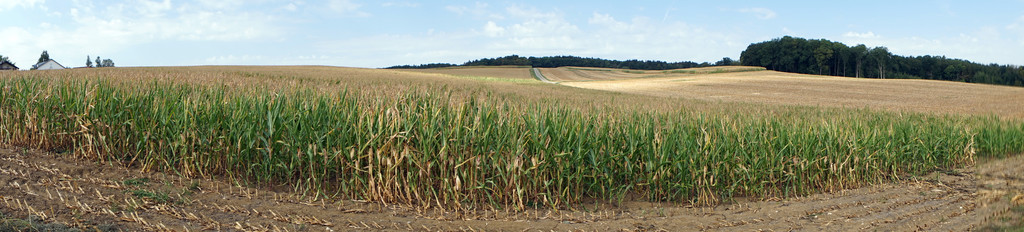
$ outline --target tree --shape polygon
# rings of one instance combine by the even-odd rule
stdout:
[[[91,68],[93,67],[93,63],[90,57],[87,54],[87,58],[86,67]]]
[[[547,68],[569,66],[611,68],[630,69],[653,70],[681,69],[685,68],[702,67],[713,65],[707,62],[699,64],[691,61],[673,62],[671,63],[663,61],[643,60],[632,59],[623,61],[594,58],[588,58],[572,56],[525,57],[514,55],[503,57],[478,59],[463,63],[462,66],[494,66],[507,65],[540,67]],[[730,64],[736,61],[729,59]],[[394,66],[397,67],[405,67],[403,66]]]
[[[944,70],[945,76],[946,76],[948,80],[953,80],[964,81],[965,77],[962,75],[966,70],[966,69],[965,65],[961,64],[952,64],[947,66]]]
[[[833,52],[833,61],[834,65],[832,66],[833,74],[831,75],[842,76],[846,76],[846,72],[845,72],[848,61],[848,52],[845,52],[850,49],[844,43],[835,42],[831,44]]]
[[[103,63],[102,62],[99,56],[98,55],[95,61],[96,66],[99,67],[104,67],[100,65]]]
[[[13,64],[14,63],[9,60],[9,57],[7,57],[0,55],[0,62],[1,62],[5,61]]]
[[[735,61],[728,57],[724,57],[723,59],[715,63],[714,66],[723,66],[734,65],[738,65],[738,62]]]
[[[950,58],[943,56],[919,56],[915,57],[892,55],[886,47],[869,48],[862,44],[850,47],[843,44],[822,39],[810,40],[786,36],[768,41],[750,44],[741,54],[739,61],[744,65],[761,66],[771,70],[796,73],[881,78],[917,78],[969,82],[980,82],[1007,85],[1024,85],[1024,67],[1012,65],[980,64],[965,60]]]
[[[45,49],[44,51],[42,51],[41,55],[38,61],[36,62],[39,63],[44,62],[50,60],[50,58],[48,53]]]
[[[869,51],[871,59],[873,59],[878,68],[878,78],[885,79],[885,67],[888,62],[891,55],[886,47],[875,47]]]
[[[823,44],[814,50],[814,55],[817,61],[818,67],[818,74],[821,75],[822,73],[822,68],[828,69],[827,61],[832,57],[833,53],[832,49],[826,44]]]
[[[110,59],[104,59],[102,62],[102,67],[114,67],[114,62]]]
[[[855,61],[856,59],[855,69],[855,73],[856,73],[855,77],[859,77],[857,78],[863,77],[862,66],[864,61],[867,54],[867,49],[865,45],[861,44],[851,48],[853,52],[852,51]]]

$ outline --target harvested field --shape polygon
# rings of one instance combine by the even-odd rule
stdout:
[[[702,74],[760,71],[765,69],[760,67],[740,66],[726,66],[724,67],[709,67],[671,70],[639,70],[619,69],[601,68],[577,67],[539,68],[548,79],[557,82],[590,81],[633,79],[658,78],[684,77]]]
[[[1018,176],[1024,176],[1024,156],[980,164],[977,169],[964,169],[908,179],[899,184],[888,184],[798,198],[763,201],[737,201],[711,208],[705,208],[666,203],[628,202],[579,206],[578,210],[530,210],[515,212],[497,210],[447,211],[346,200],[312,200],[282,189],[241,187],[228,180],[182,178],[166,172],[145,172],[71,158],[67,156],[34,150],[0,148],[0,202],[0,219],[14,225],[17,218],[35,217],[47,222],[68,225],[76,228],[136,231],[156,231],[163,230],[194,231],[202,230],[337,231],[351,230],[362,231],[392,230],[429,231],[503,230],[508,231],[567,231],[574,230],[597,231],[687,231],[812,230],[835,231],[867,230],[902,231],[912,230],[955,231],[1008,228],[1021,225],[1024,206],[1014,202],[1024,191],[1024,184]]]
[[[513,79],[533,79],[530,73],[530,67],[508,67],[504,66],[492,67],[486,67],[470,66],[468,67],[456,67],[446,68],[424,69],[395,69],[402,71],[424,73],[430,73],[445,74],[459,76],[484,77],[504,78]]]
[[[875,79],[864,79],[787,73],[772,71],[723,73],[656,78],[603,80],[579,77],[575,80],[585,79],[589,81],[562,82],[561,84],[575,87],[665,97],[719,101],[766,103],[771,104],[865,108],[900,111],[977,115],[993,114],[1008,118],[1024,118],[1024,107],[1020,107],[1024,99],[1024,88],[992,85],[929,80]]]

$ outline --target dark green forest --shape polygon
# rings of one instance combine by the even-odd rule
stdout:
[[[492,58],[487,58],[469,61],[462,64],[461,66],[529,66],[541,68],[549,68],[569,66],[586,67],[627,69],[654,70],[661,70],[728,65],[737,65],[740,63],[727,57],[715,63],[698,63],[689,61],[671,62],[648,60],[628,60],[624,61],[568,56],[526,57],[515,55],[504,56],[506,57]],[[433,68],[459,66],[461,65],[442,63],[432,63],[434,64],[412,65],[403,65],[387,67],[388,69]]]
[[[741,54],[740,60],[742,65],[765,67],[770,70],[799,73],[854,77],[875,78],[927,79],[1020,86],[1024,86],[1024,67],[1007,65],[990,64],[986,65],[971,62],[966,60],[949,58],[942,56],[901,56],[890,53],[886,47],[877,47],[869,48],[862,44],[850,47],[844,44],[823,39],[811,40],[787,36],[768,41],[751,44]]]

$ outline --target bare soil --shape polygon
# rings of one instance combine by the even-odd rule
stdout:
[[[7,221],[30,217],[86,230],[108,229],[128,231],[190,231],[209,230],[252,231],[629,231],[689,231],[814,230],[837,231],[874,230],[892,231],[997,229],[1021,226],[1024,198],[1024,156],[984,163],[975,168],[936,173],[922,177],[909,177],[900,182],[790,199],[739,200],[712,208],[701,208],[669,203],[627,202],[577,206],[571,210],[532,210],[524,212],[508,212],[499,210],[449,211],[346,200],[314,200],[284,191],[273,191],[268,188],[242,187],[232,180],[182,179],[172,173],[148,172],[71,158],[67,155],[17,148],[0,148],[0,215]]]
[[[622,78],[611,76],[596,76],[590,73],[580,73],[572,70],[559,68],[555,70],[542,70],[548,78],[561,82],[560,84],[582,88],[639,94],[652,96],[717,101],[748,102],[787,105],[825,106],[936,113],[982,115],[994,114],[1006,118],[1024,118],[1024,108],[1020,104],[1024,99],[1024,88],[1016,87],[928,80],[872,79],[809,75],[767,71],[679,75],[653,78]]]

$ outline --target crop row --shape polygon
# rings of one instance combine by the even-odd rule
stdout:
[[[1024,151],[1024,125],[990,117],[968,117],[818,108],[774,113],[711,113],[696,111],[648,111],[610,107],[581,110],[553,101],[516,102],[515,98],[495,97],[480,93],[465,97],[444,88],[412,88],[396,95],[373,95],[357,89],[344,89],[332,92],[305,90],[255,92],[237,91],[232,87],[155,81],[131,85],[110,83],[102,78],[56,79],[25,76],[0,79],[0,143],[34,147],[150,170],[161,170],[193,177],[224,177],[259,185],[284,185],[316,197],[331,197],[455,208],[497,207],[519,209],[530,207],[564,207],[591,199],[618,200],[629,198],[711,205],[735,196],[782,197],[849,188],[937,170],[948,170],[973,164],[976,154],[1002,155]]]

